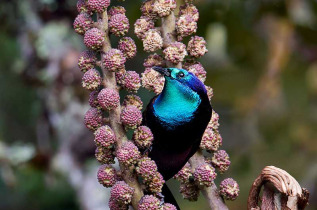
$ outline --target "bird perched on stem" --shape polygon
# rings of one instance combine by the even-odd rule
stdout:
[[[186,163],[199,148],[202,136],[211,118],[212,110],[204,84],[193,74],[183,69],[171,68],[153,67],[154,70],[164,75],[165,79],[164,87],[162,92],[151,100],[143,114],[144,124],[150,128],[154,136],[154,140],[149,155],[156,163],[159,171],[166,181],[174,176]],[[165,184],[162,192],[165,197],[165,202],[176,202]]]

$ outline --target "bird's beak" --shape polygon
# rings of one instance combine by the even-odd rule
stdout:
[[[171,75],[170,69],[169,71],[167,68],[160,67],[158,66],[154,66],[153,68],[152,66],[152,69],[160,73],[165,76],[170,77]]]

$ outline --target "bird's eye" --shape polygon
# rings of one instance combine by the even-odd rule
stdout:
[[[185,76],[183,72],[180,72],[178,75],[178,77],[183,78]]]

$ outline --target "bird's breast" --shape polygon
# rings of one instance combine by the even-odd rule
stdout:
[[[169,101],[158,104],[154,104],[153,108],[154,110],[154,114],[159,120],[161,124],[166,130],[170,130],[174,129],[179,126],[183,125],[190,122],[195,117],[195,113],[200,103],[200,100],[197,100],[197,101],[189,103],[186,101]]]

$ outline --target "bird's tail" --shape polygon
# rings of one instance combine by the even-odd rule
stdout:
[[[177,203],[172,193],[169,189],[167,185],[165,184],[164,184],[162,189],[162,193],[164,197],[164,202],[167,203],[173,204],[178,210],[180,210],[180,208]]]

